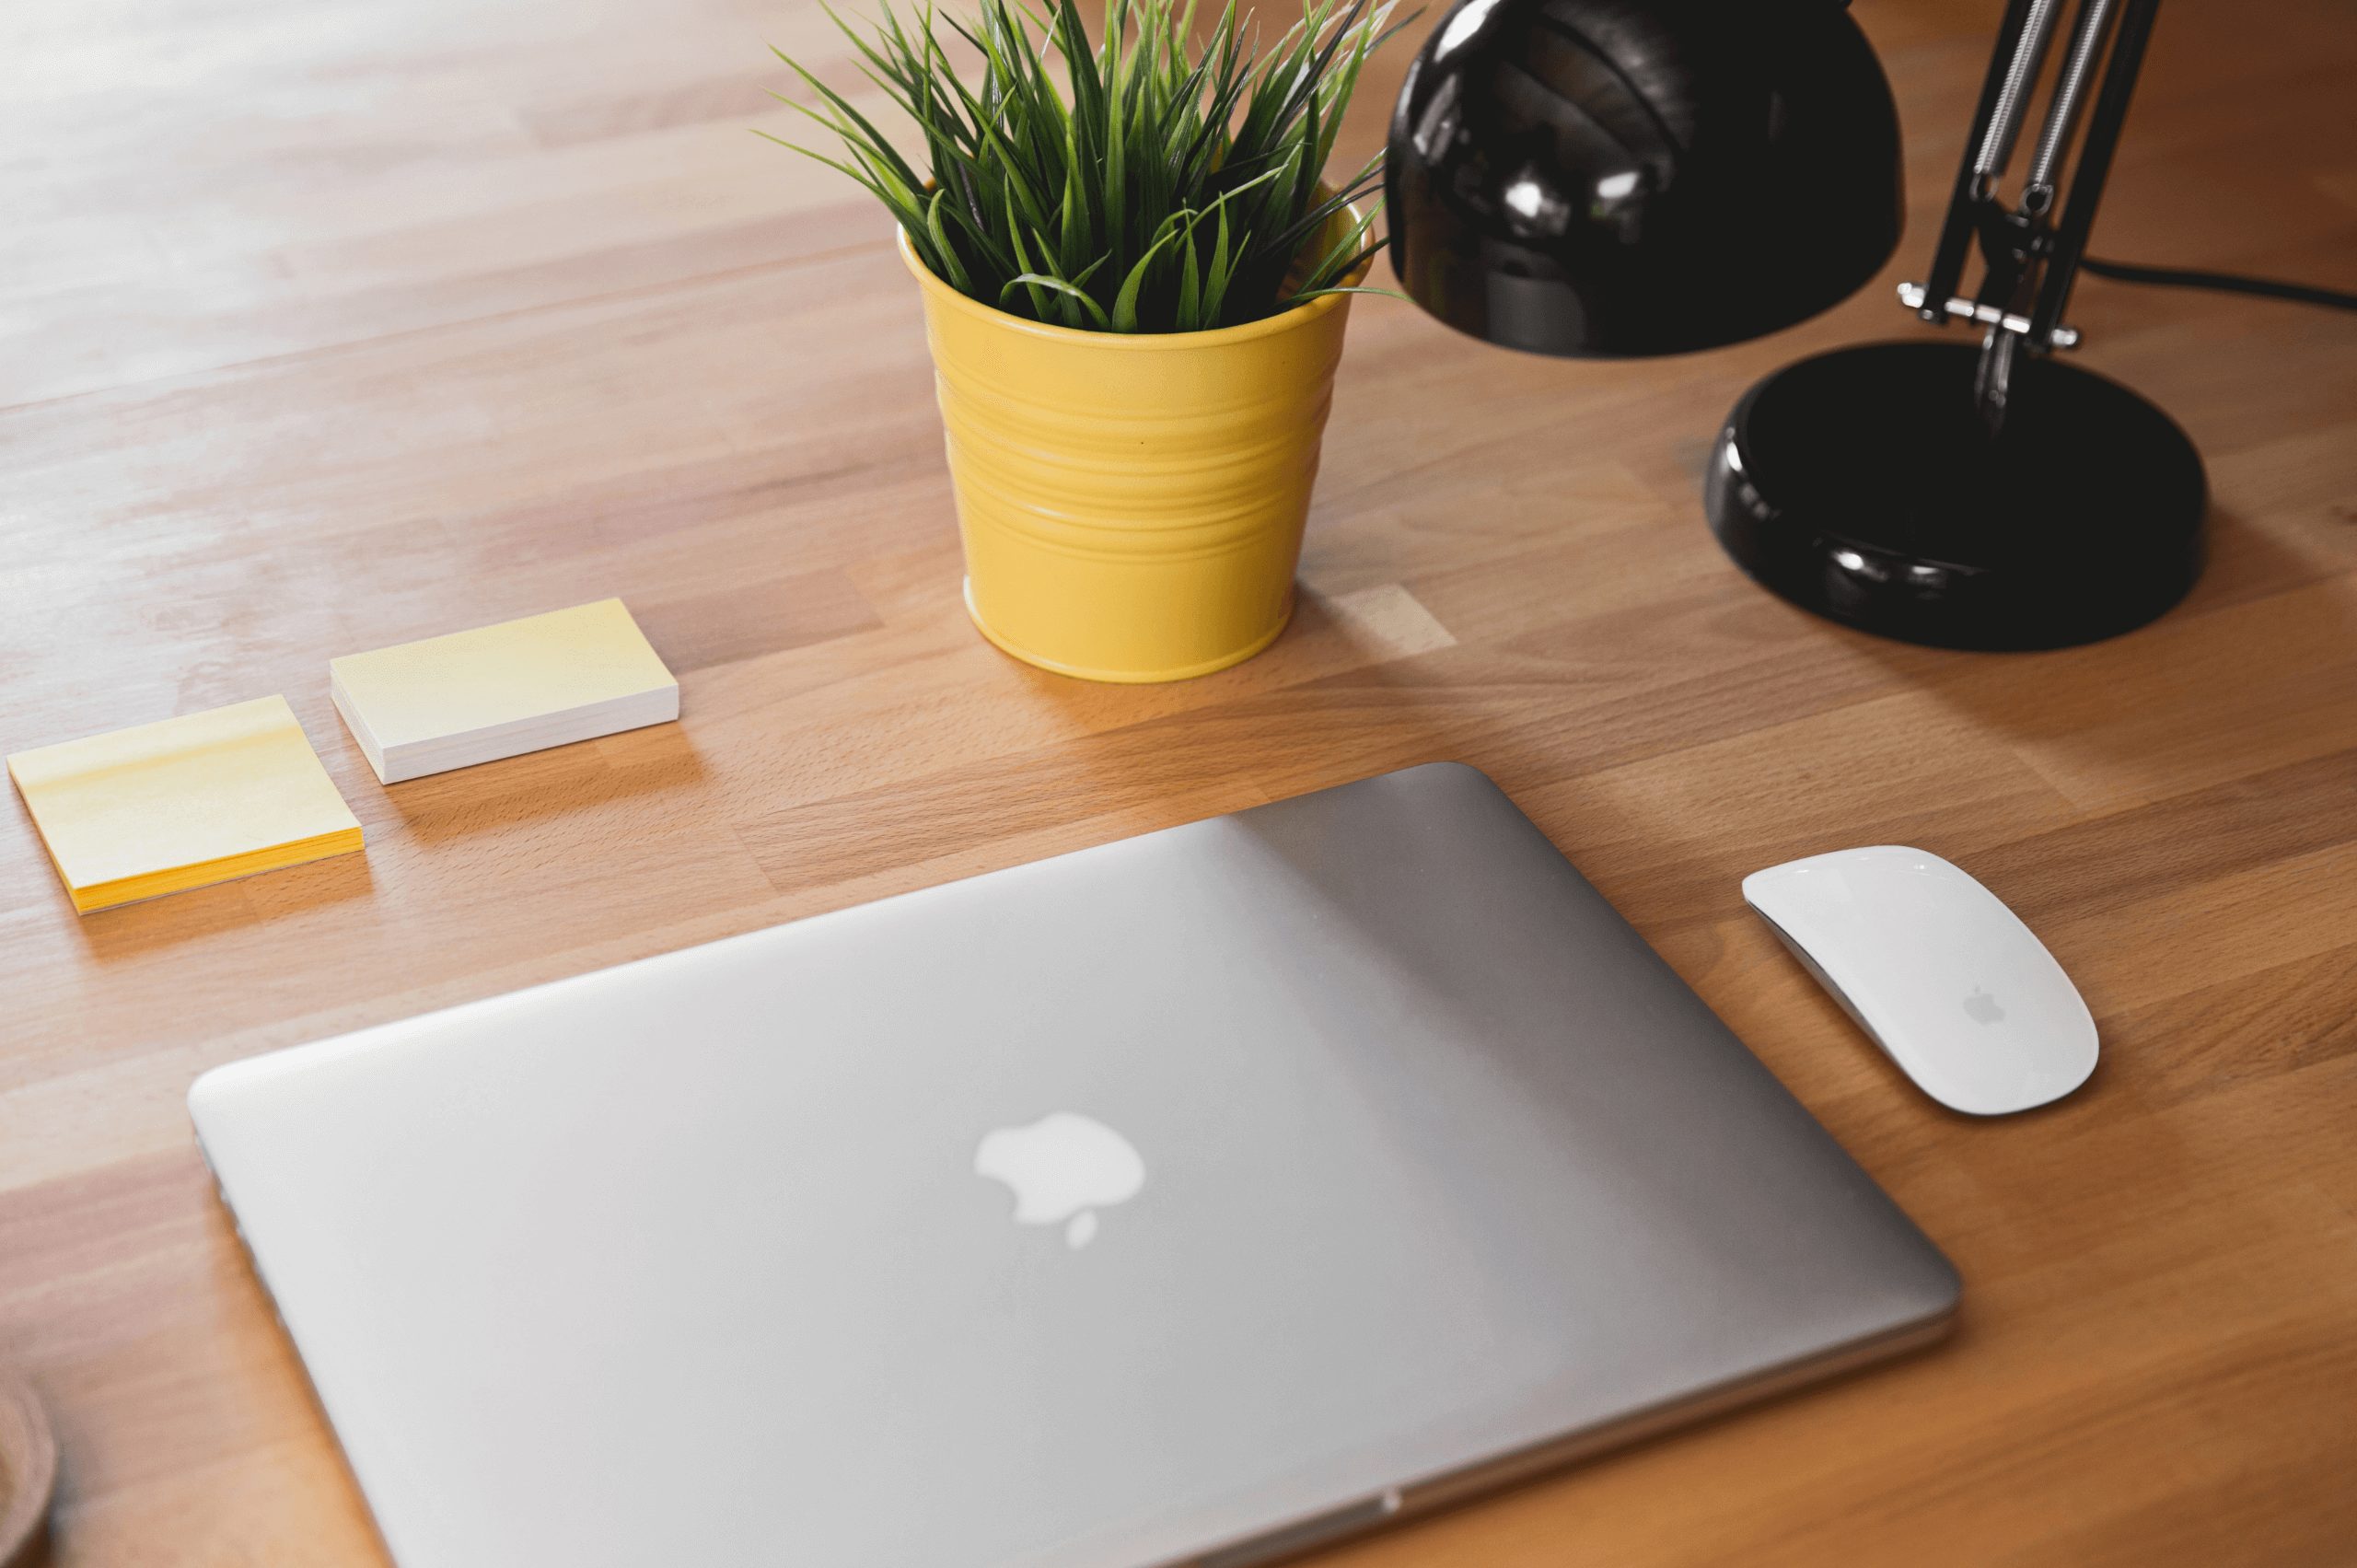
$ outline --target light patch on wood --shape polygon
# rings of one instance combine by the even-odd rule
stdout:
[[[1341,638],[1364,656],[1354,663],[1373,664],[1454,646],[1457,639],[1405,587],[1397,584],[1382,584],[1320,601]]]

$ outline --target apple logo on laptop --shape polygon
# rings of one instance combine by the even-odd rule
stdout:
[[[1141,1191],[1146,1175],[1144,1161],[1132,1144],[1115,1130],[1091,1118],[1070,1112],[1054,1112],[1027,1125],[995,1129],[982,1137],[974,1160],[976,1174],[1004,1183],[1016,1196],[1015,1220],[1031,1225],[1065,1225],[1066,1244],[1076,1250],[1094,1239],[1098,1226],[1097,1211],[1125,1202]]]
[[[1991,1025],[2002,1021],[2006,1015],[1996,998],[1980,986],[1977,986],[1964,1000],[1963,1006],[1968,1016],[1979,1024]]]

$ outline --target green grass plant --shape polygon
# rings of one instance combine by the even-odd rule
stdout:
[[[1324,168],[1362,66],[1391,32],[1389,5],[1319,0],[1265,49],[1258,22],[1230,1],[1198,40],[1194,0],[1108,0],[1097,41],[1090,40],[1074,0],[1041,0],[1045,12],[1016,0],[984,0],[970,21],[924,9],[906,22],[885,1],[880,19],[861,29],[829,12],[856,50],[861,68],[916,128],[923,152],[905,155],[844,95],[780,52],[816,99],[787,103],[835,134],[840,157],[770,137],[835,168],[872,192],[898,222],[927,269],[960,292],[1001,310],[1063,327],[1125,333],[1204,331],[1260,319],[1330,293],[1361,292],[1353,280],[1383,242],[1370,238],[1376,203],[1353,210],[1382,182],[1380,153],[1345,179],[1326,181]],[[961,78],[935,30],[944,25],[980,55],[979,81]]]

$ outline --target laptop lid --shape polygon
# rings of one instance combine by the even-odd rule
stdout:
[[[1132,1568],[1184,1562],[1239,1564],[1365,1525],[1537,1457],[1592,1445],[1922,1337],[1947,1318],[1958,1283],[1940,1254],[1486,777],[1438,763],[579,977],[215,1070],[190,1095],[200,1139],[395,1558],[406,1568],[765,1562],[846,1568]]]

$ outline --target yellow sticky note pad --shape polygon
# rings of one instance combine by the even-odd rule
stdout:
[[[382,782],[389,784],[675,719],[679,712],[679,685],[619,598],[610,599],[330,660],[331,696]]]
[[[11,755],[6,767],[78,912],[85,912],[361,849],[363,830],[326,772],[284,696],[273,696]]]

